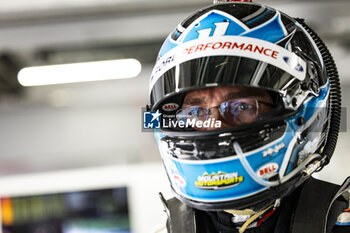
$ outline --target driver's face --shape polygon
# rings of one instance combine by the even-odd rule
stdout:
[[[192,91],[186,94],[182,108],[183,109],[195,106],[209,108],[210,114],[210,118],[221,121],[221,128],[229,127],[235,125],[239,125],[253,122],[259,115],[272,109],[272,107],[268,105],[273,103],[272,99],[268,92],[265,90],[255,88],[241,87],[213,87],[205,89]],[[256,114],[253,118],[251,109],[256,105]],[[196,130],[211,130],[215,128],[199,128]],[[227,107],[228,111],[223,111],[223,106]],[[237,117],[232,118],[232,114]],[[257,104],[249,104],[253,102]],[[237,114],[237,108],[239,113]]]

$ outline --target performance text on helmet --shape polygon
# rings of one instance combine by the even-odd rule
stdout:
[[[268,57],[270,57],[276,59],[279,53],[278,51],[267,48],[263,46],[260,46],[248,43],[249,44],[243,43],[240,44],[236,42],[232,42],[226,41],[228,42],[217,42],[213,43],[211,42],[204,44],[200,44],[186,48],[184,53],[187,54],[192,54],[200,51],[204,51],[210,49],[214,50],[223,49],[237,49],[243,51],[249,51],[255,53],[259,53]]]

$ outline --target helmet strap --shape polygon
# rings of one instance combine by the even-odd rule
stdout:
[[[250,216],[240,228],[239,231],[239,233],[244,233],[245,231],[249,226],[251,224],[257,219],[265,213],[272,208],[275,210],[280,204],[280,199],[277,199],[274,204],[269,205],[266,207],[258,211],[255,211],[251,209],[239,210],[223,210],[226,212],[231,214],[236,215]]]
[[[233,209],[231,210],[224,210],[225,212],[235,215],[248,215],[250,216],[256,213],[257,212],[251,209],[237,210],[233,210]]]

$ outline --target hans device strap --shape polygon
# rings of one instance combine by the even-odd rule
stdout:
[[[191,233],[196,233],[196,225],[194,209],[186,205],[178,200],[179,199],[174,198],[167,200],[166,201],[161,193],[159,194],[165,208],[165,210],[168,216],[167,225],[168,233],[178,233],[182,232]]]
[[[294,216],[295,216],[291,223],[291,233],[298,233],[302,232],[315,233],[330,233],[339,214],[347,207],[348,203],[344,200],[340,200],[341,196],[350,186],[350,177],[345,181],[341,187],[337,185],[322,181],[311,178],[305,182],[305,183],[299,198]]]

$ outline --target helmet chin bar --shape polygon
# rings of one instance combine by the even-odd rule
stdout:
[[[278,181],[266,181],[263,179],[257,176],[250,165],[246,158],[243,154],[242,150],[238,142],[236,140],[233,144],[234,149],[241,163],[252,179],[261,185],[266,187],[275,186],[279,185],[281,183]]]
[[[171,186],[173,192],[176,198],[177,198],[188,205],[194,208],[203,210],[208,211],[221,211],[227,209],[244,209],[249,208],[255,210],[259,210],[263,208],[272,203],[276,202],[276,200],[281,199],[286,196],[310,177],[312,173],[316,171],[322,167],[321,155],[317,154],[313,154],[299,164],[300,165],[287,175],[282,178],[282,179],[278,177],[278,181],[272,182],[263,180],[256,176],[254,172],[250,174],[249,170],[252,169],[248,162],[247,164],[242,163],[245,167],[249,174],[255,181],[259,180],[260,184],[267,186],[268,189],[261,193],[257,194],[253,197],[246,198],[230,201],[226,201],[213,203],[205,202],[199,202],[182,196],[174,190],[173,186]],[[237,156],[244,157],[244,155],[240,153],[239,149],[240,145],[236,144],[237,151]],[[272,184],[278,183],[278,185],[274,185]]]
[[[286,196],[308,178],[308,176],[304,176],[304,174],[299,174],[282,184],[278,186],[270,187],[266,190],[253,196],[241,199],[213,203],[207,202],[200,202],[182,196],[175,191],[173,186],[171,186],[173,192],[176,198],[177,198],[188,205],[194,208],[206,211],[221,211],[227,209],[235,209],[239,210],[248,208],[256,211],[261,209],[265,207],[270,204],[274,203],[277,199],[281,199]]]
[[[323,165],[320,159],[322,155],[316,153],[309,156],[304,161],[299,164],[300,165],[287,175],[281,178],[277,174],[278,180],[274,181],[267,181],[263,179],[256,174],[243,154],[242,150],[238,142],[236,140],[233,144],[234,149],[242,165],[248,173],[251,178],[258,183],[263,186],[270,187],[277,186],[288,181],[290,179],[297,174],[301,172],[308,177],[319,168]]]

